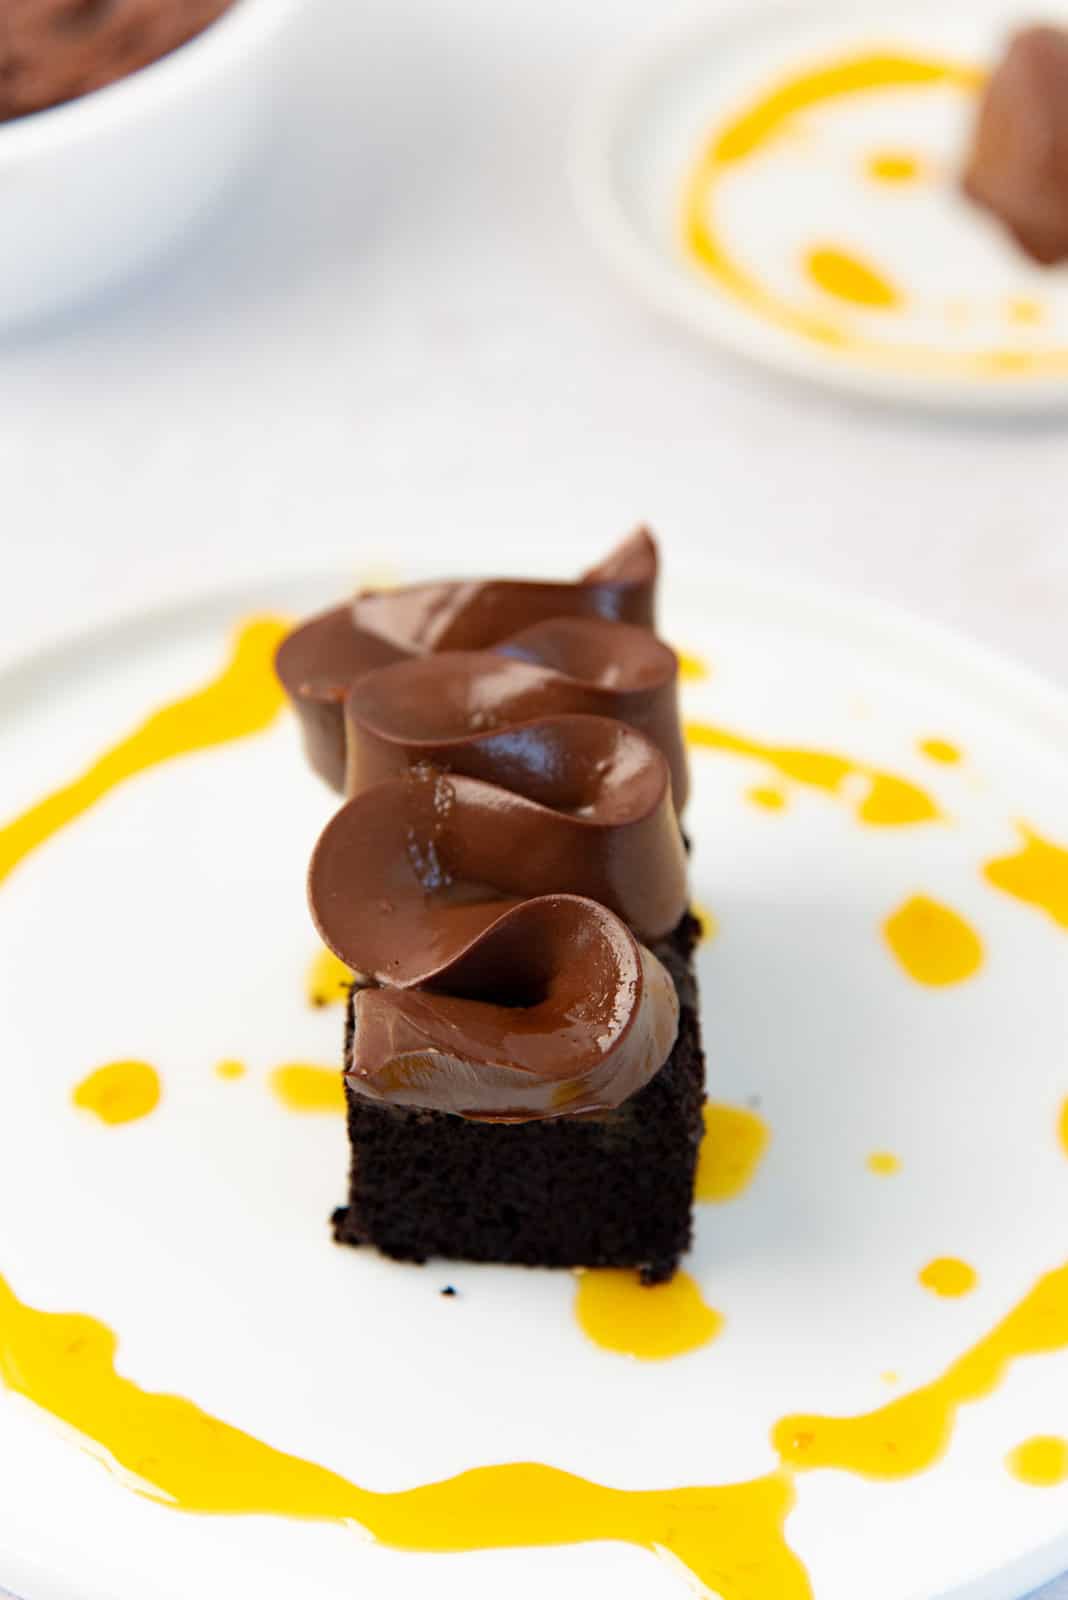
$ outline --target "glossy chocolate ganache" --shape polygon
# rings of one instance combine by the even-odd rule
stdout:
[[[687,908],[686,859],[677,817],[686,793],[685,757],[677,717],[677,659],[651,632],[657,559],[652,539],[642,532],[575,584],[449,583],[364,595],[298,629],[279,650],[278,670],[298,709],[312,765],[349,796],[325,830],[313,855],[309,881],[312,912],[325,942],[361,977],[353,1006],[354,1046],[347,1079],[355,1093],[399,1107],[446,1111],[471,1119],[512,1122],[601,1113],[621,1104],[655,1076],[671,1052],[679,1020],[675,986],[648,946],[672,932]]]

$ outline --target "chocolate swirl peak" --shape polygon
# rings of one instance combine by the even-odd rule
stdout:
[[[392,591],[362,593],[349,603],[312,618],[285,638],[276,658],[277,672],[300,718],[308,759],[317,772],[336,789],[344,787],[345,745],[342,705],[348,689],[366,672],[398,660],[445,650],[470,650],[491,647],[536,623],[564,617],[584,617],[627,622],[648,628],[653,624],[658,552],[649,534],[642,529],[575,583],[520,582],[509,580],[423,584]]]
[[[675,1039],[679,1010],[674,985],[646,944],[667,936],[686,911],[686,860],[675,804],[685,793],[685,766],[678,726],[675,658],[646,628],[567,614],[513,627],[494,649],[450,648],[408,655],[360,675],[343,696],[348,799],[322,833],[312,860],[308,885],[313,915],[325,941],[362,979],[353,999],[350,1087],[370,1099],[487,1120],[517,1121],[606,1112],[634,1094],[661,1068]],[[405,612],[409,638],[454,637],[457,613],[449,596],[434,624]]]
[[[402,777],[374,785],[341,807],[323,833],[312,859],[310,885],[313,913],[325,941],[350,967],[378,981],[405,986],[429,981],[505,912],[536,895],[587,895],[616,913],[647,941],[663,937],[676,925],[686,905],[685,852],[673,811],[666,763],[642,736],[609,719],[569,716],[529,723],[459,748],[461,759],[448,774],[425,763],[411,767]],[[496,771],[498,782],[458,770]]]
[[[652,939],[669,932],[685,909],[685,861],[663,758],[642,736],[608,719],[573,716],[522,725],[501,766],[509,787],[423,765],[372,787],[341,807],[319,840],[311,865],[309,897],[321,935],[343,960],[379,987],[362,989],[354,999],[358,1070],[352,1086],[372,1098],[475,1116],[518,1120],[596,1110],[619,1104],[660,1069],[678,1026],[675,992],[668,976],[626,924]]]
[[[562,618],[529,626],[491,651],[451,651],[440,655],[412,658],[364,675],[349,692],[344,703],[346,758],[345,792],[350,795],[409,766],[425,761],[508,784],[508,753],[532,737],[513,730],[533,720],[577,714],[589,719],[611,718],[644,734],[662,753],[668,764],[676,810],[682,812],[688,793],[688,774],[677,708],[677,662],[674,653],[643,628],[588,619]],[[583,758],[577,749],[570,754],[574,772],[582,767]],[[559,772],[565,756],[556,750],[552,771]],[[550,760],[547,744],[542,751],[542,762]]]
[[[434,989],[366,989],[354,997],[359,1069],[349,1080],[362,1095],[398,1106],[447,1111],[475,1120],[514,1122],[602,1112],[621,1104],[654,1076],[668,1056],[677,1032],[678,1002],[668,973],[614,915],[589,900],[558,894],[528,901],[499,916],[479,942],[441,973]]]

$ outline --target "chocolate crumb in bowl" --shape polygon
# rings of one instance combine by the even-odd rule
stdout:
[[[116,81],[170,53],[200,33],[229,8],[233,0],[0,0],[0,122],[63,104]]]

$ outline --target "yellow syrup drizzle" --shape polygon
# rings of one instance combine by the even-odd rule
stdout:
[[[1037,301],[1021,298],[1009,300],[1006,309],[1009,320],[1018,325],[1025,326],[1034,326],[1039,324],[1044,320],[1045,314],[1044,307]]]
[[[905,825],[938,820],[941,815],[933,798],[917,785],[905,779],[838,754],[771,744],[704,722],[686,723],[686,739],[692,746],[761,761],[786,780],[837,796],[842,795],[851,779],[865,779],[864,792],[853,802],[858,820],[874,826]]]
[[[870,1412],[850,1417],[797,1414],[780,1419],[771,1434],[785,1471],[731,1486],[653,1491],[615,1491],[546,1466],[522,1463],[475,1469],[443,1482],[396,1493],[369,1492],[310,1462],[277,1451],[176,1396],[147,1392],[115,1372],[116,1336],[90,1317],[37,1311],[21,1303],[0,1278],[0,1371],[7,1385],[71,1427],[137,1481],[139,1492],[188,1511],[274,1514],[358,1523],[385,1543],[412,1550],[451,1550],[561,1544],[613,1538],[668,1553],[724,1600],[808,1600],[812,1593],[804,1571],[784,1540],[784,1523],[795,1496],[789,1473],[828,1467],[878,1479],[899,1479],[929,1468],[947,1446],[959,1407],[991,1394],[1016,1359],[1068,1348],[1068,1264],[1044,1276],[1002,1321],[935,1380]]]
[[[270,1073],[269,1084],[276,1098],[289,1110],[302,1113],[342,1112],[345,1108],[343,1077],[339,1068],[328,1068],[301,1063],[289,1063],[276,1068]]]
[[[159,1076],[154,1067],[140,1060],[123,1060],[104,1065],[93,1071],[75,1087],[71,1097],[75,1105],[92,1113],[108,1125],[119,1125],[140,1119],[150,1114],[159,1103],[161,1092]]]
[[[384,1543],[413,1550],[462,1550],[618,1540],[672,1556],[723,1600],[812,1600],[806,1573],[785,1542],[784,1527],[795,1493],[790,1470],[825,1464],[873,1476],[900,1476],[931,1464],[949,1436],[958,1406],[990,1392],[1016,1357],[1068,1346],[1068,1266],[1045,1277],[999,1326],[934,1382],[870,1414],[852,1418],[790,1417],[774,1430],[785,1468],[752,1481],[724,1486],[648,1491],[613,1490],[553,1468],[525,1463],[478,1468],[444,1481],[394,1493],[370,1492],[313,1463],[282,1453],[177,1396],[147,1392],[115,1371],[116,1337],[105,1325],[87,1316],[42,1312],[23,1304],[0,1278],[0,1374],[8,1386],[78,1432],[152,1499],[189,1511],[272,1514],[360,1524]],[[0,876],[123,779],[161,760],[265,728],[281,702],[268,667],[281,624],[253,623],[241,633],[231,664],[212,687],[158,714],[76,781],[0,832]],[[816,786],[836,790],[842,777],[862,768],[846,763],[846,773]]]
[[[959,763],[963,757],[959,748],[950,742],[940,738],[928,738],[918,742],[918,748],[923,755],[941,764],[950,765]]]
[[[990,861],[983,867],[984,876],[990,884],[1007,894],[1048,914],[1062,928],[1068,931],[1068,851],[1041,836],[1028,826],[1021,824],[1018,828],[1024,843],[1016,854]]]
[[[752,1110],[710,1101],[703,1109],[704,1134],[700,1150],[695,1185],[695,1199],[702,1202],[724,1203],[741,1195],[751,1184],[770,1141],[770,1130],[766,1122]]]
[[[864,169],[868,177],[875,182],[889,184],[902,184],[917,181],[925,173],[925,163],[921,158],[911,152],[890,150],[879,150],[871,153],[865,160]]]
[[[775,811],[783,809],[787,803],[787,797],[785,792],[782,788],[771,785],[760,785],[750,788],[747,792],[747,798],[751,804],[766,810]]]
[[[136,1481],[138,1493],[189,1512],[273,1515],[358,1524],[384,1544],[413,1551],[454,1551],[618,1540],[671,1556],[725,1600],[812,1600],[805,1572],[785,1542],[784,1524],[795,1498],[790,1480],[781,1472],[730,1486],[646,1491],[619,1491],[538,1463],[517,1463],[474,1469],[437,1483],[395,1492],[371,1492],[318,1465],[278,1450],[174,1395],[146,1391],[115,1371],[116,1337],[105,1325],[87,1316],[42,1312],[22,1304],[0,1278],[0,1372],[8,1386],[72,1428]]]
[[[0,882],[34,850],[87,811],[113,789],[139,773],[181,755],[215,746],[265,729],[280,711],[284,697],[271,668],[274,652],[287,627],[275,618],[251,619],[238,631],[231,655],[221,674],[204,688],[157,711],[128,736],[106,752],[73,781],[56,790],[0,830]]]
[[[1064,1350],[1068,1345],[1068,1263],[1042,1277],[1033,1288],[1001,1322],[937,1378],[871,1412],[847,1418],[800,1414],[784,1418],[774,1426],[772,1437],[784,1465],[795,1469],[834,1468],[877,1479],[903,1478],[926,1469],[938,1459],[948,1443],[959,1407],[992,1394],[1014,1361],[1022,1357]]]
[[[225,1059],[218,1062],[215,1068],[215,1072],[218,1077],[225,1080],[237,1080],[246,1075],[246,1067],[242,1062],[232,1059]]]
[[[698,268],[732,299],[762,320],[838,354],[881,367],[939,375],[995,379],[1010,376],[1052,375],[1068,371],[1068,348],[991,347],[965,350],[873,338],[852,325],[855,319],[835,317],[833,307],[818,312],[788,298],[754,272],[734,249],[718,214],[722,185],[749,162],[757,161],[786,137],[799,114],[853,97],[889,90],[945,90],[972,95],[984,84],[983,70],[959,61],[869,51],[801,71],[766,90],[712,135],[698,155],[684,188],[681,222],[683,248]]]
[[[309,968],[307,978],[307,993],[310,1004],[316,1007],[322,1007],[346,1001],[353,979],[353,973],[333,952],[324,947],[313,960]]]
[[[904,971],[917,982],[926,986],[941,987],[962,982],[976,973],[983,963],[983,944],[977,933],[952,909],[930,898],[921,895],[912,897],[886,919],[883,930],[887,944]]]
[[[384,1543],[413,1550],[460,1550],[618,1540],[670,1555],[726,1600],[812,1600],[805,1572],[785,1542],[784,1524],[793,1503],[793,1485],[782,1473],[724,1487],[620,1492],[549,1467],[524,1463],[476,1469],[446,1481],[392,1494],[370,1492],[311,1462],[283,1453],[212,1416],[179,1396],[147,1392],[115,1371],[116,1338],[106,1326],[89,1317],[37,1311],[21,1302],[0,1278],[0,1375],[8,1386],[78,1432],[149,1497],[186,1511],[272,1514],[360,1524]],[[229,664],[214,685],[157,713],[68,787],[58,791],[0,832],[0,877],[121,782],[155,763],[266,728],[282,705],[270,662],[285,625],[263,620],[242,628]],[[292,1063],[274,1075],[274,1090],[302,1109],[332,1109],[342,1103],[339,1073]]]
[[[896,310],[903,304],[903,294],[877,269],[856,255],[833,246],[814,246],[805,253],[803,264],[806,275],[822,292],[847,304],[870,310]]]
[[[875,1175],[882,1176],[894,1176],[901,1170],[901,1161],[897,1155],[889,1151],[872,1151],[867,1158],[866,1165],[869,1171]]]
[[[1010,1473],[1021,1482],[1033,1487],[1053,1487],[1068,1482],[1068,1440],[1058,1436],[1040,1435],[1026,1439],[1006,1456],[1006,1466]]]
[[[722,1314],[705,1303],[699,1286],[689,1274],[679,1270],[668,1283],[644,1287],[636,1272],[620,1269],[592,1269],[578,1274],[574,1312],[584,1333],[601,1348],[647,1361],[659,1361],[675,1357],[706,1345],[717,1337],[723,1326]]]
[[[704,905],[694,900],[691,904],[691,911],[696,918],[700,926],[699,942],[704,943],[714,939],[718,931],[718,923],[714,914]]]
[[[1062,1104],[1058,1121],[1058,1137],[1065,1155],[1068,1155],[1068,1097]]]
[[[702,658],[692,653],[680,650],[676,650],[679,667],[679,677],[685,681],[699,681],[707,679],[710,674],[708,666]]]
[[[938,1257],[927,1263],[917,1274],[920,1284],[942,1298],[957,1298],[971,1292],[978,1282],[978,1275],[971,1265],[957,1258],[949,1257]]]

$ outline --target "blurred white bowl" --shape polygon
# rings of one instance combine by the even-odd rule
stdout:
[[[111,85],[54,108],[0,124],[0,330],[74,304],[158,258],[209,211],[253,153],[268,125],[287,26],[306,0],[236,0],[231,8],[199,35],[170,54]]]

